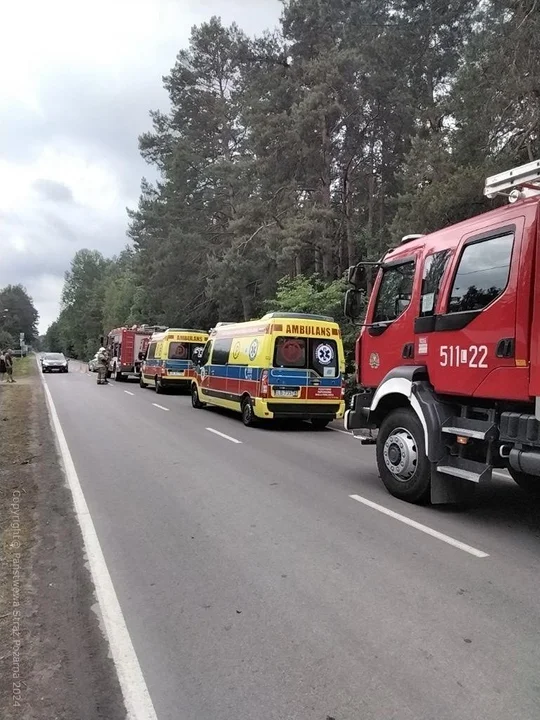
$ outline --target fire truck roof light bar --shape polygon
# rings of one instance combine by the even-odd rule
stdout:
[[[484,195],[491,199],[495,197],[499,194],[505,194],[509,191],[526,188],[530,191],[527,195],[540,193],[540,159],[532,162],[512,169],[487,178],[485,182]]]

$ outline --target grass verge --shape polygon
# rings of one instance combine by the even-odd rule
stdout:
[[[35,359],[31,357],[17,360],[14,371],[16,384],[0,384],[0,717],[7,720],[124,720],[125,713],[118,681],[93,607],[95,600],[93,585],[85,565],[81,533],[74,514],[72,499],[59,460],[46,406],[45,396]]]

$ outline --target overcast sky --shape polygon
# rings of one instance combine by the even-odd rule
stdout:
[[[21,0],[2,4],[0,28],[0,285],[22,283],[28,289],[40,314],[40,333],[57,317],[64,274],[75,251],[84,247],[99,250],[110,257],[126,245],[126,206],[136,207],[141,177],[152,174],[138,154],[137,135],[150,128],[149,109],[167,109],[167,97],[160,80],[173,66],[177,52],[187,44],[191,27],[219,14],[226,25],[235,21],[251,35],[277,24],[281,7],[277,0],[94,0]]]

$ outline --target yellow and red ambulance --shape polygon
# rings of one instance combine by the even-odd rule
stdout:
[[[345,408],[344,397],[344,380],[345,362],[342,338],[339,326],[331,317],[291,313],[269,313],[259,320],[241,323],[220,323],[212,330],[191,384],[193,408],[200,408],[207,404],[224,407],[240,412],[245,425],[253,425],[259,420],[291,418],[310,421],[315,428],[324,428],[333,420],[343,417]]]
[[[164,331],[153,334],[150,339],[141,369],[140,382],[140,387],[153,386],[157,393],[162,393],[165,389],[173,387],[183,387],[189,389],[192,380],[195,376],[195,366],[200,359],[208,337],[208,333],[200,330],[170,328]]]

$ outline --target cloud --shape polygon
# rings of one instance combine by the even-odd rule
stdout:
[[[279,0],[117,0],[113,3],[97,0],[90,4],[75,3],[70,0],[30,0],[25,3],[10,3],[3,7],[0,31],[0,228],[4,253],[0,267],[0,286],[20,282],[28,288],[40,313],[40,332],[57,316],[64,273],[75,251],[85,246],[111,256],[121,250],[127,242],[125,207],[137,204],[141,176],[153,178],[153,170],[145,165],[138,153],[138,136],[150,128],[149,109],[166,109],[168,102],[161,80],[174,64],[179,49],[186,47],[191,27],[219,14],[226,25],[234,21],[250,35],[276,25],[281,7]]]
[[[55,181],[41,178],[33,182],[32,188],[45,200],[49,200],[53,202],[64,203],[71,203],[74,201],[73,194],[69,187],[62,183]]]

